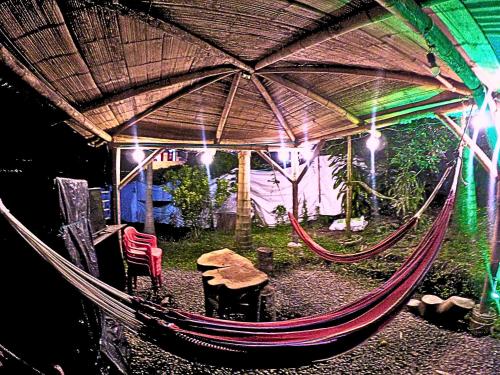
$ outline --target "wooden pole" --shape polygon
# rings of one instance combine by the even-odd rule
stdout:
[[[146,193],[145,206],[146,212],[145,216],[144,231],[146,233],[156,235],[155,228],[154,220],[153,203],[153,168],[152,163],[149,163],[146,169]]]
[[[198,80],[210,77],[237,72],[238,70],[234,68],[219,66],[220,67],[205,68],[191,72],[172,76],[138,86],[125,89],[120,92],[116,92],[112,94],[87,103],[82,106],[82,111],[85,112],[97,109],[97,108],[131,98],[138,95],[173,86],[191,81]]]
[[[492,238],[491,241],[491,250],[490,269],[485,278],[482,295],[481,295],[479,311],[482,315],[489,312],[489,303],[492,299],[492,293],[497,291],[492,289],[492,282],[494,283],[499,267],[500,257],[500,179],[497,178],[496,189],[496,203],[495,220]]]
[[[250,169],[251,151],[239,151],[238,156],[239,165],[238,172],[237,210],[236,224],[235,239],[238,249],[243,250],[251,249],[252,244],[251,231],[251,210],[250,187]]]
[[[296,138],[291,128],[288,124],[282,113],[265,87],[255,75],[251,75],[251,79],[255,86],[258,90],[261,95],[268,105],[281,126],[285,131],[291,142],[295,142]]]
[[[450,118],[446,115],[436,114],[436,117],[452,131],[455,136],[459,139],[463,139],[465,144],[473,153],[476,158],[486,171],[491,175],[496,177],[497,169],[493,165],[491,160],[477,144],[473,142],[469,135],[463,132],[463,129]]]
[[[355,115],[339,105],[328,99],[320,95],[315,92],[279,75],[275,74],[268,74],[264,76],[269,80],[279,84],[288,89],[295,92],[300,94],[333,111],[349,120],[351,122],[356,125],[361,125],[365,122]]]
[[[289,44],[259,61],[256,65],[256,69],[258,70],[283,59],[291,55],[333,38],[337,37],[357,29],[390,17],[389,13],[379,6],[371,6],[370,8],[366,8],[361,11],[353,12],[343,17],[336,19],[325,27],[323,27]]]
[[[113,218],[115,224],[121,224],[121,210],[120,193],[119,184],[121,176],[120,174],[121,166],[121,148],[113,146],[112,149],[112,176],[113,198]]]
[[[299,204],[298,191],[300,179],[299,181],[298,176],[298,171],[299,167],[298,152],[297,150],[291,150],[291,156],[292,192],[292,212],[295,218],[299,219]],[[292,228],[292,242],[298,242],[298,236],[296,232]]]
[[[349,239],[351,236],[351,227],[352,205],[352,163],[353,159],[352,150],[352,141],[351,136],[347,136],[347,158],[346,162],[347,174],[347,182],[346,180],[347,187],[346,196],[345,211],[346,215],[345,219],[346,225],[346,234]]]
[[[135,167],[129,174],[120,181],[119,185],[119,189],[121,189],[125,186],[140,173],[143,169],[148,167],[153,162],[157,155],[161,154],[165,149],[164,147],[155,150]]]
[[[175,93],[157,102],[146,109],[140,113],[134,116],[129,120],[119,125],[113,132],[113,136],[117,136],[143,119],[157,111],[164,106],[170,104],[175,101],[187,95],[197,91],[226,77],[231,74],[225,74],[206,78],[186,87]]]
[[[300,184],[300,182],[307,172],[307,171],[314,160],[314,159],[318,158],[322,148],[325,142],[324,140],[320,140],[317,145],[316,145],[309,161],[307,161],[299,175],[298,174],[297,180]]]
[[[447,85],[437,80],[433,77],[410,72],[379,69],[351,65],[329,64],[317,64],[313,65],[288,66],[267,68],[259,71],[258,74],[283,74],[294,73],[317,74],[331,73],[336,74],[344,74],[362,76],[405,82],[430,88],[459,93],[465,95],[470,95],[471,91],[461,83],[450,80],[451,84]]]
[[[291,183],[293,181],[291,177],[287,175],[287,174],[283,168],[270,157],[262,151],[257,151],[257,154],[262,158],[283,176]]]
[[[232,104],[238,88],[239,83],[241,79],[242,73],[240,72],[235,74],[228,94],[226,100],[219,122],[216,132],[216,135],[214,143],[218,144],[221,140],[223,133],[224,128],[226,124]]]

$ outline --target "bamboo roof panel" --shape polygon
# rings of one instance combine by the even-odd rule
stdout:
[[[113,133],[132,126],[123,133],[144,137],[213,142],[218,127],[223,125],[222,142],[232,143],[279,142],[295,138],[299,142],[352,127],[352,123],[333,109],[337,105],[366,120],[375,105],[380,112],[441,98],[455,98],[459,96],[431,85],[421,86],[401,80],[339,73],[277,73],[282,77],[294,82],[329,100],[329,107],[271,81],[272,75],[260,75],[252,70],[258,62],[287,46],[367,7],[376,7],[374,0],[191,0],[173,0],[102,2],[94,0],[10,0],[0,2],[0,43],[33,75],[88,119],[98,129]],[[338,64],[389,70],[431,77],[426,58],[428,47],[423,39],[393,16],[294,53],[269,65],[273,67],[309,64]],[[228,98],[236,69],[244,70],[233,97]],[[442,76],[458,81],[458,77],[438,58]],[[70,121],[70,125],[87,137],[89,127]],[[249,77],[253,73],[267,92],[257,88]]]

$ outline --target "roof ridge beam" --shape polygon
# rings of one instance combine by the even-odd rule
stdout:
[[[75,121],[78,125],[81,128],[92,133],[105,141],[110,142],[112,141],[112,137],[106,132],[100,128],[91,121],[83,114],[69,103],[65,98],[36,76],[25,66],[0,42],[0,61],[3,63],[17,75],[26,83],[41,95],[47,99],[56,107],[63,111]]]
[[[140,113],[134,116],[129,120],[119,125],[113,132],[113,136],[117,136],[137,123],[160,109],[164,106],[170,104],[179,99],[185,96],[195,92],[209,85],[227,77],[233,73],[228,73],[230,74],[221,75],[213,77],[209,77],[182,89],[179,91],[170,95],[155,103]]]
[[[309,73],[313,74],[332,73],[365,76],[374,77],[383,79],[400,81],[422,86],[454,92],[464,95],[470,95],[471,91],[463,84],[455,81],[450,80],[451,86],[446,85],[438,81],[433,77],[423,75],[411,72],[371,68],[360,66],[336,64],[317,64],[315,65],[287,66],[279,67],[273,67],[260,70],[257,74],[298,73]]]
[[[154,91],[156,90],[168,88],[175,85],[184,83],[189,81],[202,79],[213,76],[234,73],[240,70],[235,68],[220,66],[210,68],[204,68],[191,72],[171,76],[135,87],[125,89],[125,90],[111,94],[87,103],[81,106],[81,110],[84,112],[90,111],[108,105],[134,97],[138,95]]]
[[[233,102],[242,76],[241,72],[234,75],[229,92],[226,98],[225,104],[219,121],[214,142],[216,144],[220,143],[222,136]]]
[[[121,15],[141,21],[152,27],[159,29],[167,33],[178,37],[184,41],[195,45],[203,50],[213,52],[220,56],[227,62],[241,69],[252,73],[255,70],[250,66],[237,57],[219,47],[212,42],[190,31],[183,26],[173,22],[147,13],[135,7],[131,7],[128,1],[126,5],[119,2],[120,1],[106,2],[96,2],[93,0],[85,0],[85,1],[116,11]]]
[[[312,100],[346,118],[351,122],[356,125],[361,125],[365,122],[363,120],[339,105],[332,101],[311,90],[300,85],[295,82],[276,74],[266,74],[265,78],[281,85]]]
[[[288,124],[282,113],[265,87],[255,75],[251,75],[251,80],[272,111],[274,115],[282,127],[285,131],[290,140],[295,143],[296,142],[296,138],[291,128]]]
[[[324,26],[303,37],[298,39],[283,47],[277,51],[265,57],[256,63],[255,69],[259,70],[278,61],[282,60],[291,55],[320,43],[339,36],[368,25],[393,16],[382,7],[376,5],[352,12],[344,17],[338,19],[324,27]]]

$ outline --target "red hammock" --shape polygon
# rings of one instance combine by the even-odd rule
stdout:
[[[415,290],[418,284],[425,276],[437,254],[444,238],[454,204],[455,194],[461,163],[458,157],[455,177],[447,201],[431,227],[410,256],[388,281],[367,295],[348,305],[330,313],[280,322],[256,323],[227,321],[174,310],[166,310],[159,306],[126,296],[89,275],[84,274],[74,266],[65,266],[66,261],[45,245],[24,227],[0,204],[1,211],[27,241],[50,263],[86,296],[118,317],[123,313],[123,322],[139,330],[140,335],[173,353],[189,359],[245,367],[261,367],[290,366],[307,363],[313,360],[322,359],[347,351],[365,340],[385,326],[405,304]],[[132,310],[135,318],[130,316]]]
[[[341,353],[351,349],[377,332],[392,319],[414,292],[418,284],[425,276],[437,254],[444,238],[453,208],[459,168],[458,162],[454,181],[447,200],[440,213],[429,230],[411,255],[397,272],[385,283],[366,296],[342,308],[330,313],[280,322],[256,323],[227,321],[179,311],[155,312],[148,311],[148,306],[142,305],[143,313],[138,314],[149,321],[149,328],[145,333],[156,337],[157,343],[178,354],[192,359],[193,355],[200,360],[243,366],[295,365]]]
[[[420,210],[404,224],[391,234],[380,242],[361,252],[353,254],[336,254],[332,253],[314,241],[310,235],[303,228],[293,214],[289,212],[288,215],[293,229],[306,245],[310,249],[319,256],[327,261],[341,263],[352,263],[357,262],[371,258],[388,249],[395,245],[399,241],[416,225],[421,214],[430,204],[443,184],[450,172],[450,167],[445,172],[429,197]]]

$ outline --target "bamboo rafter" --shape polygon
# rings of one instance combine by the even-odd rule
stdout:
[[[218,125],[216,132],[216,136],[214,142],[215,144],[220,143],[225,125],[227,121],[228,116],[231,109],[234,98],[235,97],[242,74],[240,73],[235,74],[228,94],[225,103]]]
[[[137,5],[133,5],[128,1],[126,6],[116,1],[112,2],[98,2],[96,4],[118,12],[119,14],[139,20],[153,27],[164,31],[171,35],[175,35],[187,42],[188,42],[206,51],[210,51],[224,59],[227,62],[243,70],[250,72],[255,71],[252,67],[213,43],[196,34],[182,26],[170,20],[167,20],[158,15],[153,15],[151,12],[147,13]],[[92,0],[85,0],[89,3],[96,3]]]
[[[190,81],[199,80],[210,77],[237,72],[239,70],[234,68],[221,66],[214,66],[216,67],[204,68],[190,72],[171,76],[139,86],[128,88],[120,92],[116,92],[111,95],[103,97],[89,103],[84,104],[82,107],[83,112],[94,110],[101,107],[131,98],[138,95],[162,89],[166,89],[179,84],[185,83]]]
[[[315,92],[277,74],[265,74],[265,78],[281,85],[310,99],[344,117],[354,124],[359,125],[364,123],[364,121],[355,115],[339,105],[328,99],[316,93]]]
[[[122,133],[126,130],[145,118],[158,110],[163,107],[187,95],[197,91],[211,84],[216,82],[229,76],[229,74],[222,75],[206,78],[183,89],[167,97],[152,105],[146,109],[142,112],[136,115],[129,120],[118,126],[113,133],[113,136],[116,136]]]
[[[426,76],[411,72],[387,70],[376,68],[370,68],[359,66],[355,66],[335,64],[320,64],[316,65],[285,66],[266,68],[259,71],[258,74],[279,74],[296,73],[319,74],[326,73],[343,74],[372,77],[384,79],[400,81],[430,88],[456,92],[466,95],[470,95],[471,91],[465,87],[462,83],[456,82],[450,80],[452,84],[448,85],[439,82],[433,77]]]
[[[274,114],[276,118],[292,142],[296,142],[296,137],[288,124],[280,110],[267,90],[257,77],[254,75],[252,75],[251,79],[255,86],[270,108]]]

